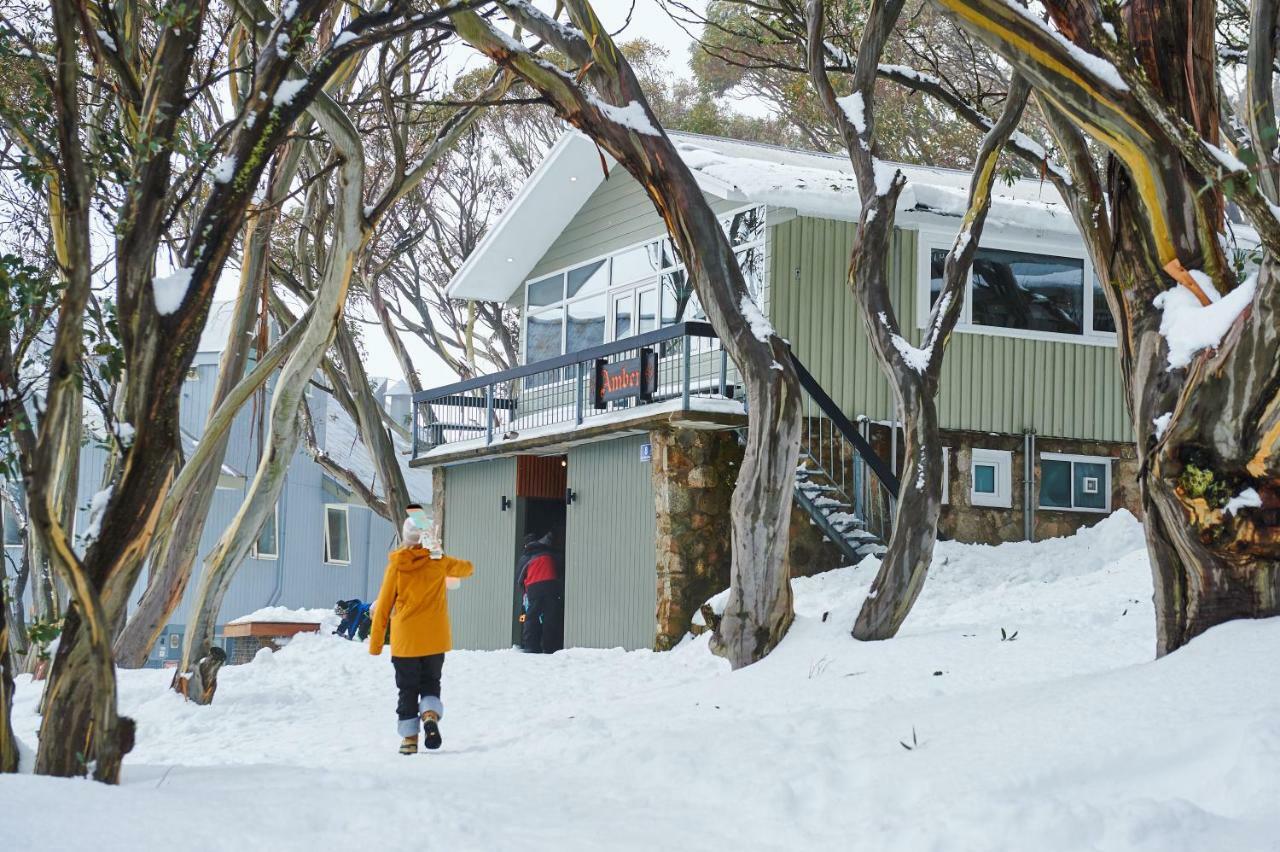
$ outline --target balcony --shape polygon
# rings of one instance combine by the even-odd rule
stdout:
[[[710,323],[688,321],[584,350],[429,390],[414,395],[414,465],[434,464],[578,443],[606,434],[645,431],[655,425],[669,423],[726,427],[745,425],[745,416],[736,369],[725,353]]]

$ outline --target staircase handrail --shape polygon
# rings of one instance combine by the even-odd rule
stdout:
[[[896,499],[899,493],[900,483],[893,471],[878,455],[821,385],[813,376],[794,352],[789,349],[790,358],[802,386],[838,431],[862,458],[891,496]]]

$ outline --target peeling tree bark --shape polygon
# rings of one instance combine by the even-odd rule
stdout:
[[[1069,161],[1077,186],[1105,186],[1112,218],[1104,223],[1081,207],[1071,207],[1117,318],[1122,369],[1142,463],[1140,478],[1156,595],[1157,655],[1171,652],[1214,625],[1233,619],[1280,615],[1280,293],[1276,265],[1280,247],[1280,219],[1275,215],[1274,108],[1270,86],[1277,4],[1258,0],[1251,5],[1250,79],[1239,123],[1249,129],[1251,150],[1240,153],[1255,166],[1234,163],[1217,153],[1221,118],[1215,62],[1213,3],[1136,0],[1103,10],[1089,0],[1055,0],[1044,3],[1060,31],[1076,45],[1072,52],[1032,19],[1000,0],[933,0],[1032,81],[1056,135],[1077,151]],[[1222,192],[1229,194],[1259,232],[1263,256],[1253,298],[1216,349],[1200,351],[1185,368],[1170,368],[1155,297],[1182,286],[1204,304],[1212,299],[1203,280],[1223,295],[1241,285],[1223,250]],[[1111,152],[1104,183],[1090,159],[1079,154],[1068,124],[1077,124]],[[1229,499],[1251,493],[1258,496],[1236,512],[1226,513]]]

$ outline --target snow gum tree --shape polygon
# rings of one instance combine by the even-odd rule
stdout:
[[[304,45],[331,4],[326,0],[297,0],[266,16],[273,48],[251,56],[253,87],[231,120],[218,122],[211,142],[197,134],[204,96],[225,60],[221,41],[232,32],[220,10],[203,3],[163,3],[153,16],[132,9],[57,0],[0,22],[7,55],[22,57],[21,71],[30,79],[23,100],[0,103],[5,140],[21,147],[41,178],[60,287],[48,355],[49,370],[35,430],[19,449],[31,530],[71,598],[46,691],[36,772],[64,777],[92,772],[99,781],[117,781],[122,757],[132,745],[132,723],[117,716],[111,641],[155,534],[173,474],[178,435],[178,400],[218,279],[239,234],[261,176],[295,121],[332,74],[358,50],[389,36],[433,25],[434,14],[409,19],[412,8],[395,2],[350,24],[351,35],[322,56],[305,76],[295,74],[291,54]],[[114,450],[109,482],[92,500],[88,527],[74,548],[62,486],[78,463],[82,418],[84,340],[95,277],[112,277],[124,377],[113,404]],[[99,257],[102,244],[109,244],[108,260]],[[105,240],[94,228],[105,219]]]
[[[786,346],[751,302],[741,273],[722,229],[673,143],[661,129],[631,67],[585,0],[570,0],[564,4],[570,22],[557,21],[523,0],[499,0],[498,7],[519,27],[553,48],[563,65],[557,64],[474,13],[457,13],[452,20],[460,37],[543,95],[560,117],[581,131],[618,162],[644,187],[689,268],[696,291],[746,386],[749,422],[745,455],[731,502],[732,555],[730,596],[713,645],[736,668],[758,661],[778,644],[793,619],[787,560],[788,523],[800,432],[799,386]]]
[[[409,500],[391,441],[384,429],[378,405],[371,395],[353,339],[340,325],[354,271],[379,221],[431,172],[440,158],[479,116],[480,106],[460,110],[441,125],[419,160],[409,164],[402,148],[396,147],[392,172],[366,205],[367,158],[365,145],[354,119],[331,92],[318,91],[306,109],[322,134],[327,150],[310,152],[321,171],[333,177],[310,185],[302,239],[309,240],[316,274],[313,287],[302,287],[294,294],[307,302],[309,318],[283,362],[272,393],[261,456],[243,504],[204,562],[184,642],[182,660],[171,686],[195,703],[210,703],[216,691],[218,672],[225,656],[213,641],[224,595],[278,499],[289,464],[302,441],[306,415],[304,393],[335,339],[346,371],[352,414],[388,488],[384,511],[398,518]],[[275,32],[260,23],[271,16],[260,0],[237,0],[238,15],[264,54],[274,52]],[[403,32],[425,30],[469,3],[447,3],[431,13],[416,12],[407,18]],[[353,43],[363,50],[370,42],[345,38],[345,33],[362,24],[369,16],[356,17],[342,34],[325,33],[320,41],[319,66],[330,52]],[[302,57],[290,57],[291,74],[300,82],[315,80],[315,71],[305,72]],[[505,80],[496,80],[489,95],[495,99],[505,93]],[[383,91],[382,103],[388,103],[393,93]]]
[[[1121,368],[1141,458],[1140,481],[1155,587],[1158,655],[1174,650],[1214,625],[1233,619],[1280,615],[1280,237],[1277,132],[1274,92],[1279,4],[1271,0],[1243,3],[1068,0],[1043,0],[1047,20],[1008,0],[931,0],[1030,81],[1071,173],[1073,192],[1067,201],[1091,255],[1116,320]],[[1237,245],[1227,224],[1225,199],[1231,200],[1258,237]],[[1231,80],[1244,83],[1235,99],[1224,94]],[[1100,163],[1085,139],[1106,151]]]
[[[943,459],[936,400],[947,342],[961,314],[965,286],[990,206],[992,189],[1004,147],[1019,123],[1030,89],[1024,80],[1014,77],[1002,113],[982,140],[970,186],[969,206],[945,263],[943,286],[928,318],[921,347],[912,346],[902,335],[892,300],[885,262],[890,255],[897,201],[906,182],[899,170],[878,161],[875,152],[875,86],[884,49],[904,4],[901,0],[871,3],[856,50],[841,47],[827,29],[823,0],[808,1],[808,64],[813,86],[849,152],[861,198],[861,209],[847,278],[881,369],[890,378],[905,425],[904,464],[894,526],[875,581],[853,628],[854,637],[866,640],[891,638],[901,626],[923,586],[932,557],[942,503]],[[826,67],[830,61],[850,76],[852,93],[839,98]]]

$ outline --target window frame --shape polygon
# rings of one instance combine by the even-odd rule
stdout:
[[[521,284],[520,317],[520,365],[528,365],[527,344],[528,340],[527,325],[530,312],[529,299],[529,284],[556,276],[562,276],[562,294],[567,292],[568,273],[578,268],[605,261],[609,268],[609,282],[606,287],[605,343],[615,342],[611,323],[612,299],[614,294],[629,291],[636,293],[652,284],[658,287],[657,328],[662,328],[662,274],[687,269],[682,261],[655,270],[650,278],[642,277],[615,284],[613,280],[613,258],[652,243],[671,240],[665,231],[649,238],[617,247],[607,252],[526,278]],[[750,248],[759,247],[762,253],[763,280],[761,286],[759,309],[767,315],[770,286],[770,256],[769,246],[770,208],[767,204],[751,203],[715,215],[718,221],[729,219],[743,212],[759,208],[763,211],[763,225],[760,238],[731,247],[734,256]],[[562,295],[562,299],[547,305],[536,306],[533,310],[542,310],[555,307],[566,309],[561,325],[560,353],[566,352],[568,326],[567,307],[581,298],[588,299],[593,296],[566,298]]]
[[[279,515],[279,506],[278,503],[273,506],[273,522],[275,533],[274,539],[275,543],[275,553],[271,554],[263,554],[258,548],[258,544],[261,539],[262,531],[260,530],[253,542],[251,549],[251,558],[262,560],[278,560],[280,557],[280,538]]]
[[[1012,451],[973,447],[970,451],[969,490],[969,501],[971,506],[989,508],[1012,509]],[[995,467],[995,484],[997,490],[993,493],[979,492],[975,490],[976,479],[974,472],[978,465],[991,466]]]
[[[954,330],[962,333],[1113,347],[1117,346],[1117,336],[1115,332],[1093,330],[1094,293],[1095,269],[1083,245],[1062,235],[1035,232],[1022,239],[988,231],[983,234],[978,248],[1019,252],[1047,257],[1057,257],[1083,261],[1083,312],[1088,321],[1088,330],[1081,335],[975,324],[972,322],[973,288],[972,266],[967,274],[962,314]],[[916,328],[923,329],[929,324],[932,251],[937,250],[949,251],[953,247],[955,234],[940,227],[921,226],[917,231],[916,272]]]
[[[1042,492],[1043,472],[1042,464],[1037,466],[1036,501],[1038,511],[1071,512],[1080,512],[1096,514],[1109,514],[1113,511],[1112,498],[1112,486],[1114,457],[1050,452],[1041,451],[1039,455],[1040,462],[1047,461],[1071,462],[1071,499],[1072,505],[1068,507],[1043,505],[1041,496]],[[1076,506],[1075,479],[1075,463],[1099,464],[1103,466],[1105,472],[1102,488],[1106,504],[1104,508]]]
[[[324,511],[324,539],[323,544],[324,548],[323,555],[325,564],[340,565],[351,565],[350,506],[346,504],[334,503],[324,503],[323,507]],[[332,558],[331,551],[329,516],[330,511],[337,511],[342,513],[346,530],[347,559],[343,560]]]

